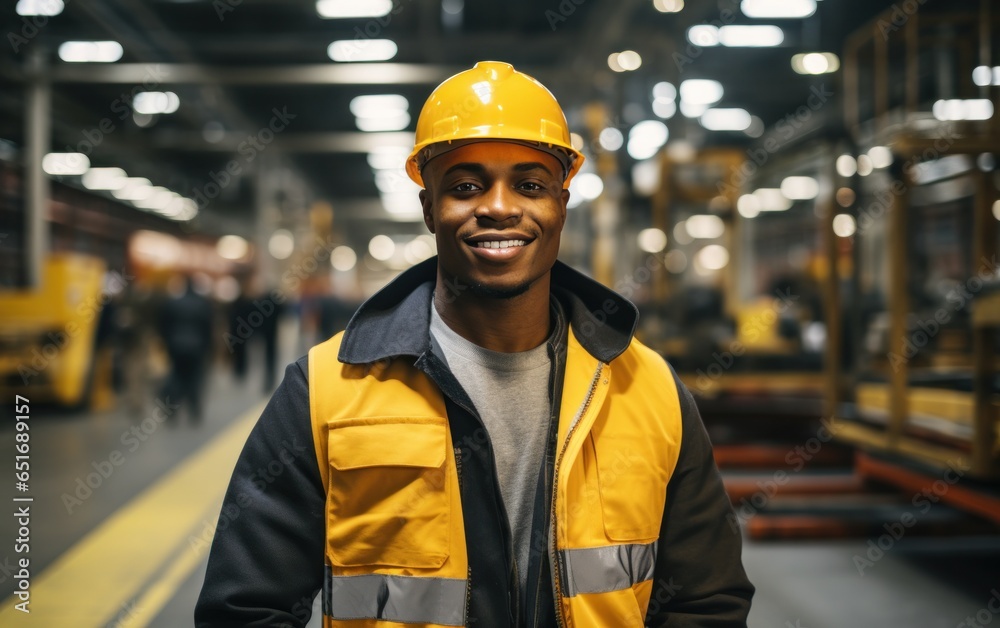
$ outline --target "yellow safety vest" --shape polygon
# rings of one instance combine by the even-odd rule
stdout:
[[[365,365],[346,365],[337,359],[342,333],[309,351],[309,389],[314,444],[327,496],[326,507],[326,627],[463,626],[468,602],[468,559],[455,453],[442,393],[426,374],[400,359]],[[560,410],[550,547],[559,616],[569,627],[642,626],[647,610],[667,485],[676,465],[681,443],[681,411],[672,373],[659,355],[633,339],[628,349],[609,364],[600,362],[582,347],[570,327]]]

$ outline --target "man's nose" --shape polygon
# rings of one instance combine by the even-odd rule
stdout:
[[[495,184],[482,197],[482,201],[476,210],[476,218],[481,219],[488,219],[498,222],[502,222],[513,219],[519,219],[523,213],[517,195],[504,184]]]

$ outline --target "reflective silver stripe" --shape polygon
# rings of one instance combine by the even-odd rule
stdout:
[[[649,544],[631,544],[592,548],[559,550],[559,557],[561,564],[563,591],[564,597],[573,597],[578,594],[599,593],[626,589],[638,583],[652,579],[657,549],[657,541]]]
[[[323,596],[323,613],[335,620],[374,619],[410,623],[427,623],[451,626],[462,626],[465,617],[467,579],[460,579],[372,574],[352,576],[334,576],[327,564]]]

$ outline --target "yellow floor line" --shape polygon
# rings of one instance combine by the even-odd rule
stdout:
[[[233,423],[214,439],[176,467],[171,472],[120,509],[31,581],[30,616],[13,608],[18,598],[10,596],[0,608],[0,627],[26,624],[44,626],[70,625],[80,628],[106,625],[108,621],[127,617],[133,605],[129,604],[156,574],[164,573],[164,579],[177,579],[176,571],[187,565],[172,565],[165,573],[164,566],[177,555],[192,554],[203,558],[208,555],[204,550],[196,552],[190,546],[190,535],[209,519],[214,522],[234,465],[249,432],[263,408],[263,403]],[[153,601],[163,594],[154,592]]]

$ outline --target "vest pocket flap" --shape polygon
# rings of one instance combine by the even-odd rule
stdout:
[[[395,419],[390,422],[330,426],[328,455],[331,466],[339,470],[345,470],[388,466],[438,468],[444,464],[447,446],[447,425],[445,420],[411,422],[404,419]]]

